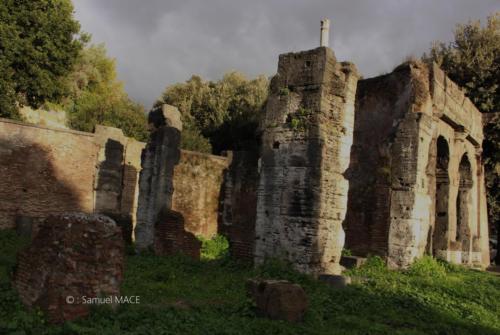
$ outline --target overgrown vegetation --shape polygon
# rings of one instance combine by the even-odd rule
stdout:
[[[181,144],[184,149],[208,152],[218,154],[224,150],[232,150],[253,149],[257,147],[259,139],[257,130],[260,118],[268,93],[268,80],[263,75],[249,81],[241,72],[229,72],[224,75],[222,79],[215,81],[205,81],[201,77],[194,75],[186,82],[168,86],[156,105],[167,103],[178,107],[182,115],[183,125],[190,131],[182,133]]]
[[[124,89],[123,83],[117,79],[116,62],[107,56],[105,48],[103,44],[86,46],[81,52],[74,68],[66,80],[70,91],[55,108],[59,108],[67,112],[70,127],[77,130],[92,132],[97,124],[110,126],[122,129],[125,135],[141,141],[147,141],[148,134],[146,117],[143,107],[130,99]]]
[[[436,42],[432,47],[429,54],[422,57],[426,61],[436,61],[446,72],[449,77],[464,89],[467,95],[482,113],[496,113],[484,127],[483,157],[485,165],[489,221],[496,229],[500,238],[500,115],[500,12],[497,12],[488,17],[487,23],[483,27],[479,20],[457,25],[454,41],[450,43]],[[496,261],[500,265],[500,253],[498,253]]]
[[[0,86],[0,117],[20,119],[19,107],[26,106],[33,108],[63,110],[68,114],[69,126],[74,129],[91,132],[97,124],[121,128],[127,136],[131,136],[143,141],[147,139],[147,124],[143,107],[131,100],[125,92],[122,83],[117,80],[115,61],[107,56],[104,45],[89,45],[90,35],[81,32],[79,24],[73,17],[73,8],[71,0],[5,0],[0,3]]]
[[[218,252],[225,249],[223,239],[218,237],[211,242],[204,242],[204,261],[196,261],[183,257],[160,257],[149,255],[127,256],[125,278],[122,288],[122,296],[140,295],[140,304],[121,305],[116,312],[104,306],[96,307],[89,318],[59,326],[48,326],[40,311],[27,311],[19,301],[5,272],[0,279],[0,333],[13,334],[248,334],[475,334],[500,334],[500,289],[500,278],[487,273],[469,270],[424,258],[406,271],[387,271],[382,258],[371,257],[362,268],[349,272],[355,283],[343,290],[336,290],[308,276],[297,273],[289,265],[272,261],[257,269],[238,263]],[[304,286],[311,303],[303,324],[294,325],[283,321],[274,321],[256,316],[253,303],[245,295],[245,280],[253,277],[286,279]],[[26,244],[11,231],[1,231],[0,235],[1,267],[10,269],[14,262],[16,250]]]
[[[0,6],[0,117],[19,119],[18,105],[27,105],[36,108],[48,100],[59,100],[67,91],[64,79],[71,71],[81,49],[82,45],[78,35],[80,28],[79,24],[73,17],[73,7],[70,0],[1,0]]]
[[[206,239],[202,237],[197,237],[202,241],[201,255],[201,259],[206,260],[211,260],[220,259],[224,258],[228,256],[229,247],[229,243],[226,237],[222,235],[217,235],[210,239]]]
[[[288,117],[288,121],[291,129],[295,131],[306,131],[310,123],[310,118],[312,114],[311,110],[302,106],[298,108],[298,110],[294,113],[289,115]]]

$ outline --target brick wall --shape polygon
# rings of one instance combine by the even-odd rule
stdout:
[[[230,251],[231,255],[239,259],[249,261],[253,260],[255,237],[255,227],[258,179],[258,152],[235,151],[230,154],[231,164],[225,173],[223,207],[221,221],[219,227],[219,232],[228,237],[230,244]]]
[[[16,216],[27,216],[37,218],[42,218],[52,213],[59,213],[69,211],[79,211],[92,212],[94,208],[94,198],[93,187],[99,147],[95,142],[92,134],[67,130],[57,130],[0,119],[0,229],[14,228]]]
[[[183,150],[182,149],[179,163],[174,167],[174,178],[173,183],[174,191],[172,201],[172,209],[181,213],[185,219],[186,230],[196,235],[200,235],[209,238],[213,236],[217,233],[219,210],[221,198],[221,191],[223,180],[223,175],[229,164],[227,157],[223,157]]]

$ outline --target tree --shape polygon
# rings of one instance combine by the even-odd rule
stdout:
[[[71,128],[83,131],[92,132],[97,124],[99,124],[121,128],[126,136],[130,136],[142,141],[146,141],[148,136],[146,116],[142,106],[133,102],[124,91],[123,83],[117,80],[115,60],[107,57],[104,45],[93,45],[82,49],[72,73],[65,79],[70,93],[61,100],[60,108],[68,112],[69,125]]]
[[[429,61],[436,61],[446,72],[450,78],[464,88],[467,95],[483,113],[493,113],[484,118],[490,120],[484,127],[483,157],[485,165],[489,220],[490,224],[496,227],[498,234],[498,241],[500,242],[500,142],[499,134],[500,128],[500,33],[500,11],[488,17],[486,25],[482,27],[480,21],[470,21],[466,24],[458,24],[455,33],[455,40],[449,44],[441,43],[435,43],[432,47],[428,56],[424,54],[423,59]],[[500,265],[500,253],[497,253],[496,263]]]
[[[200,76],[192,76],[187,82],[168,86],[156,105],[166,103],[177,106],[181,112],[184,128],[188,131],[183,131],[182,138],[183,149],[198,150],[202,147],[206,152],[210,147],[205,144],[208,139],[213,152],[218,153],[224,150],[238,150],[255,148],[258,144],[258,137],[257,130],[260,117],[267,98],[268,86],[268,81],[266,77],[260,76],[250,81],[242,74],[238,72],[228,72],[220,81],[204,81]]]
[[[58,101],[68,91],[63,78],[71,71],[74,64],[82,47],[82,43],[78,37],[80,27],[78,23],[73,17],[73,7],[70,0],[2,0],[0,4],[0,70],[2,74],[0,78],[0,117],[18,118],[18,105],[27,105],[36,108],[48,100]]]

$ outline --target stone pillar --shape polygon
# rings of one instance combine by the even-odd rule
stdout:
[[[321,26],[320,45],[322,47],[328,47],[329,45],[329,33],[330,23],[329,19],[323,19],[321,22]]]
[[[160,212],[164,209],[171,209],[173,189],[173,173],[175,165],[178,164],[180,157],[180,137],[182,129],[182,124],[179,111],[174,106],[164,105],[152,111],[149,115],[149,123],[152,128],[150,138],[142,154],[141,170],[139,180],[139,192],[137,216],[137,222],[135,230],[136,243],[138,250],[144,250],[153,247],[154,239],[154,227]]]
[[[342,225],[346,211],[348,182],[343,175],[348,166],[354,118],[354,101],[358,75],[354,65],[347,63],[338,63],[331,49],[321,47],[310,51],[280,55],[277,75],[272,79],[269,98],[263,126],[260,179],[257,194],[257,205],[255,262],[259,264],[269,257],[284,259],[291,262],[299,271],[311,273],[340,273],[339,262],[344,241]]]

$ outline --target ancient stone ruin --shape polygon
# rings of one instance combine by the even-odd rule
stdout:
[[[171,209],[172,205],[173,183],[173,178],[174,166],[179,162],[180,156],[180,133],[182,129],[182,124],[179,111],[175,108],[167,105],[165,105],[149,114],[149,123],[153,127],[149,141],[142,154],[142,168],[139,181],[139,195],[137,217],[137,224],[135,232],[137,247],[140,251],[154,246],[154,228],[160,212],[165,209]]]
[[[355,257],[344,261],[345,266],[361,263],[361,257],[373,254],[383,256],[391,267],[404,268],[425,254],[468,266],[483,267],[489,265],[488,228],[483,165],[481,158],[483,135],[481,114],[459,88],[434,64],[406,62],[387,75],[361,80],[353,63],[338,62],[328,44],[329,21],[322,22],[321,46],[312,50],[280,55],[277,74],[272,79],[266,111],[261,122],[261,146],[259,150],[228,152],[224,157],[180,150],[181,123],[179,110],[172,106],[162,106],[149,113],[151,132],[148,144],[126,138],[119,129],[98,126],[94,134],[0,119],[0,188],[10,196],[0,198],[0,228],[15,228],[38,239],[36,226],[41,222],[45,236],[54,219],[44,220],[51,215],[72,211],[106,214],[118,222],[126,242],[135,239],[138,251],[150,249],[163,256],[181,252],[199,258],[198,234],[208,239],[218,233],[228,236],[231,256],[260,264],[270,257],[288,261],[298,270],[316,275],[336,275],[343,269],[339,263],[343,248],[348,248]]]
[[[429,66],[416,62],[409,62],[397,67],[391,74],[359,81],[356,100],[354,137],[348,174],[349,182],[349,202],[346,220],[346,246],[358,255],[376,254],[386,257],[391,267],[406,267],[416,258],[426,253],[451,262],[480,266],[489,264],[488,247],[488,230],[483,166],[481,160],[481,145],[483,138],[481,114],[459,88],[434,64]]]
[[[110,218],[101,215],[77,213],[67,213],[58,215],[50,216],[39,225],[39,230],[29,247],[18,255],[18,264],[14,278],[14,285],[18,292],[23,303],[31,307],[37,306],[46,312],[50,321],[56,323],[74,319],[88,315],[91,304],[86,303],[87,299],[113,296],[119,296],[121,283],[123,278],[124,246],[120,228]]]
[[[181,253],[199,261],[200,255],[201,241],[198,240],[195,235],[185,230],[185,222],[183,216],[178,212],[164,208],[159,214],[154,227],[154,250],[156,255],[173,255]]]
[[[269,98],[263,128],[259,187],[257,193],[257,206],[255,260],[258,264],[270,257],[286,259],[301,271],[313,273],[340,273],[339,262],[344,241],[342,225],[347,207],[348,182],[343,175],[348,166],[354,119],[354,101],[358,76],[356,69],[351,63],[338,63],[332,50],[324,46],[310,51],[280,55],[278,67],[278,74],[272,79]]]
[[[251,279],[246,282],[247,295],[254,300],[258,314],[272,319],[281,320],[285,320],[291,322],[301,322],[308,307],[308,299],[306,294],[301,286],[282,280],[265,280]]]

